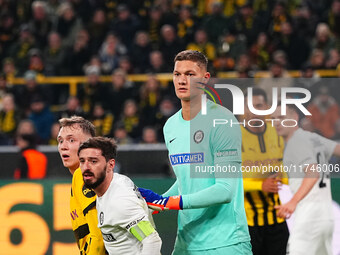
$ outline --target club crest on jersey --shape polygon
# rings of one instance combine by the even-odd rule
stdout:
[[[194,137],[193,137],[195,142],[198,143],[202,142],[203,138],[204,138],[204,134],[202,130],[199,130],[195,132]]]
[[[104,220],[104,213],[102,212],[100,212],[99,221],[101,226],[103,224]]]
[[[85,184],[82,189],[83,195],[87,197],[88,198],[94,197],[96,195],[94,191],[90,189],[85,187]]]

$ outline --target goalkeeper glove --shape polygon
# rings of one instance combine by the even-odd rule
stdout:
[[[164,197],[150,190],[141,188],[138,188],[142,196],[145,200],[149,208],[150,208],[156,211],[171,210],[179,210],[183,209],[183,207],[182,196],[172,196]]]

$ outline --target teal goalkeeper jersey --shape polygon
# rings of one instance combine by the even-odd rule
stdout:
[[[164,127],[164,137],[169,153],[169,159],[177,179],[175,183],[165,195],[182,195],[183,201],[183,210],[179,211],[178,220],[178,229],[175,247],[186,250],[206,250],[250,241],[245,213],[242,176],[240,171],[241,163],[241,132],[236,119],[230,111],[223,107],[208,100],[207,105],[207,114],[203,116],[200,112],[192,121],[185,121],[182,116],[182,109],[173,115],[166,123]],[[233,171],[237,170],[237,173],[227,173],[228,166]],[[221,123],[229,122],[213,126],[214,119]],[[230,128],[231,120],[235,125]]]

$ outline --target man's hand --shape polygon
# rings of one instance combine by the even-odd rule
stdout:
[[[164,197],[150,190],[141,188],[138,188],[142,196],[145,200],[149,208],[150,208],[156,211],[171,210],[180,210],[183,208],[182,197],[180,196],[174,196]]]
[[[294,212],[296,208],[297,204],[294,200],[291,200],[285,204],[281,205],[278,205],[274,207],[277,211],[277,215],[282,218],[290,218],[291,216]]]
[[[274,176],[267,178],[263,181],[262,186],[262,191],[267,192],[274,193],[278,193],[278,192],[281,188],[281,179],[278,178]]]

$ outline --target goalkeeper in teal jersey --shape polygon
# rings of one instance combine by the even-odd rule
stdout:
[[[181,100],[182,109],[172,116],[164,126],[164,137],[169,153],[169,159],[177,179],[171,188],[161,196],[149,190],[140,188],[141,193],[150,207],[156,210],[179,210],[177,235],[173,255],[224,255],[229,254],[238,255],[245,255],[252,254],[243,198],[243,185],[241,171],[241,132],[238,125],[219,125],[213,126],[213,119],[226,119],[235,123],[238,121],[229,110],[208,100],[206,106],[206,115],[201,114],[201,100],[202,90],[190,85],[190,81],[194,84],[191,78],[199,78],[205,82],[211,77],[207,69],[207,59],[201,52],[188,50],[179,53],[175,58],[175,65],[173,73],[173,80],[177,97]],[[225,173],[211,173],[212,168],[216,171],[223,169],[232,169],[231,174]]]

